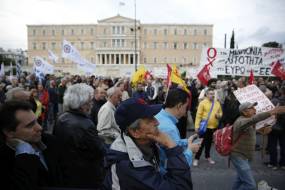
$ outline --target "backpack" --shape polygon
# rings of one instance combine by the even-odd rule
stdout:
[[[233,144],[233,126],[232,126],[228,124],[225,127],[214,132],[214,143],[216,150],[220,155],[225,156],[229,156],[234,146],[239,140],[243,133],[240,134],[235,142]]]

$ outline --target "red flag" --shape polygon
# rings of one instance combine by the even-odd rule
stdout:
[[[272,68],[271,73],[280,78],[283,80],[285,80],[285,69],[282,65],[279,60],[278,61],[272,64]]]
[[[254,77],[253,70],[251,69],[249,78],[248,83],[249,85],[253,84],[254,80]]]
[[[170,76],[171,78],[172,69],[170,65],[168,63],[167,65],[167,86],[169,86],[171,81],[171,79]]]
[[[146,80],[152,78],[152,76],[150,72],[148,71],[147,70],[144,76],[145,81]]]
[[[207,85],[209,80],[210,80],[211,77],[209,72],[210,68],[210,64],[206,64],[198,74],[197,77],[203,85]]]

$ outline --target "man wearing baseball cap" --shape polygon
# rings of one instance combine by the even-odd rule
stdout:
[[[136,98],[130,98],[120,104],[115,113],[115,119],[121,130],[121,134],[112,144],[106,158],[107,174],[104,183],[104,189],[118,189],[122,190],[127,189],[154,189],[158,190],[185,189],[192,189],[191,173],[185,157],[183,154],[183,149],[175,144],[166,134],[159,131],[157,127],[160,123],[153,117],[161,110],[161,105],[147,105],[144,100]],[[166,175],[159,172],[159,152],[157,144],[166,148],[166,153],[168,160]]]
[[[239,109],[241,116],[234,122],[233,127],[233,142],[236,142],[233,147],[231,154],[230,159],[237,171],[237,176],[232,189],[235,190],[243,189],[252,190],[256,189],[256,183],[253,177],[250,166],[249,161],[251,161],[254,155],[256,140],[256,133],[255,124],[260,121],[264,120],[273,115],[285,113],[285,106],[276,107],[270,111],[256,114],[255,106],[257,105],[257,101],[253,103],[247,102],[240,104]]]

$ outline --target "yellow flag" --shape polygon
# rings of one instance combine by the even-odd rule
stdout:
[[[188,94],[189,92],[189,90],[188,90],[186,82],[182,79],[180,74],[176,66],[177,65],[173,65],[172,67],[171,78],[170,76],[171,82],[172,82],[177,84],[183,88],[183,90],[185,90]]]
[[[139,83],[144,81],[144,77],[146,72],[146,69],[145,68],[142,64],[138,69],[132,76],[131,81],[132,85],[136,86],[137,84],[138,83]]]

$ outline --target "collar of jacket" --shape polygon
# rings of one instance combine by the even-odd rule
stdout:
[[[110,148],[110,149],[118,151],[127,153],[129,157],[129,159],[132,163],[135,168],[139,167],[152,166],[153,166],[150,162],[146,161],[143,157],[143,153],[141,151],[136,145],[132,139],[128,136],[124,134],[122,135],[117,138],[112,144]],[[125,139],[122,139],[123,138]]]
[[[80,115],[84,117],[89,117],[87,115],[79,110],[75,109],[71,109],[66,112],[68,112],[73,114]]]
[[[165,110],[166,109],[161,109],[160,114],[161,114],[165,117],[169,118],[174,124],[177,124],[178,123],[178,119],[173,115]]]

